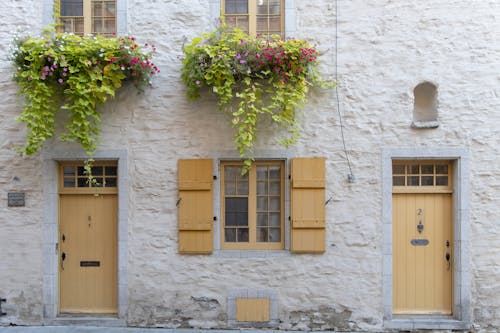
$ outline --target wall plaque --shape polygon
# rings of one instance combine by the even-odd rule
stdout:
[[[25,205],[25,193],[23,192],[9,192],[8,195],[8,207],[24,207]]]

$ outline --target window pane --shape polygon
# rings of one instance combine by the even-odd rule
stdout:
[[[61,0],[60,4],[61,12],[61,16],[83,16],[83,0]]]
[[[436,165],[436,173],[439,174],[448,174],[448,165]]]
[[[73,178],[64,178],[64,187],[75,187],[75,179]]]
[[[241,167],[229,166],[225,166],[224,169],[224,173],[225,181],[234,181],[238,176],[238,174],[241,174]]]
[[[269,177],[271,179],[278,179],[278,181],[281,177],[280,171],[280,167],[278,166],[270,166],[269,168],[270,172]]]
[[[269,239],[270,242],[280,242],[281,240],[281,229],[279,228],[270,228],[270,232]]]
[[[85,171],[84,167],[80,166],[77,169],[77,175],[79,176],[83,176],[85,175]]]
[[[267,180],[268,178],[268,167],[266,166],[258,166],[257,169],[257,179],[260,180]]]
[[[74,176],[75,174],[75,167],[73,166],[67,166],[63,167],[63,172],[64,176]]]
[[[275,211],[280,211],[280,198],[278,197],[271,197],[270,200],[270,211],[277,212]]]
[[[279,227],[281,226],[280,215],[280,213],[269,213],[270,222],[269,224],[270,226]]]
[[[94,181],[92,183],[92,187],[103,187],[103,178],[94,178]]]
[[[103,12],[102,3],[99,1],[93,1],[92,12],[92,16],[103,16]]]
[[[106,180],[105,187],[116,187],[117,185],[117,179],[115,178],[109,178],[109,177],[104,180]]]
[[[78,183],[77,183],[78,185],[76,186],[81,187],[89,187],[88,180],[88,178],[78,178]]]
[[[239,17],[235,16],[226,16],[226,24],[230,27],[236,27],[248,33],[249,30],[248,17],[246,16]]]
[[[258,197],[257,200],[257,211],[260,212],[266,212],[268,209],[268,197],[266,196],[264,197]]]
[[[248,12],[248,0],[226,0],[225,3],[225,14],[247,14]]]
[[[424,174],[433,174],[434,172],[434,165],[422,165],[421,168],[421,173]]]
[[[408,179],[408,184],[406,185],[411,186],[419,186],[419,176],[409,176]]]
[[[236,242],[236,229],[230,228],[226,228],[225,231],[225,241],[228,242]]]
[[[422,186],[433,186],[434,184],[434,177],[432,176],[422,176]]]
[[[237,215],[236,213],[226,212],[225,215],[225,225],[228,226],[237,226]]]
[[[264,228],[257,228],[257,241],[260,242],[267,242],[268,240],[268,228],[266,227]]]
[[[419,165],[409,165],[408,168],[408,173],[411,174],[419,174]]]
[[[103,175],[103,167],[101,166],[97,166],[95,167],[91,167],[91,174],[94,176],[98,176]]]
[[[268,193],[268,189],[267,182],[259,181],[257,184],[257,194],[260,195],[267,195]]]
[[[405,166],[403,165],[393,165],[392,170],[393,174],[405,174]]]
[[[236,183],[234,182],[230,182],[226,181],[225,184],[225,195],[236,195]]]
[[[105,174],[108,176],[116,176],[117,174],[117,167],[115,166],[106,166],[105,169]]]
[[[280,195],[281,193],[280,194],[281,187],[279,182],[271,182],[270,185],[270,194],[273,195]]]
[[[237,195],[248,195],[248,182],[246,181],[242,182],[238,182],[237,185]]]
[[[268,224],[268,214],[266,213],[257,213],[257,225],[260,226],[267,226]]]
[[[104,6],[104,16],[116,16],[116,8],[115,1],[108,1]]]
[[[248,228],[238,228],[237,231],[237,241],[240,242],[248,242],[249,237]]]
[[[448,176],[437,176],[436,179],[436,185],[439,186],[448,186]]]
[[[393,186],[404,186],[405,184],[405,177],[403,176],[393,176]]]

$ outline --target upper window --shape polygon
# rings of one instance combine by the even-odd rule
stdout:
[[[94,34],[111,35],[117,32],[116,23],[116,0],[60,0],[60,15],[59,30],[62,32],[72,32],[79,35],[88,34]]]
[[[284,0],[222,0],[221,9],[227,25],[233,27],[237,27],[250,34],[255,35],[279,35],[284,37]]]
[[[284,203],[284,163],[280,161],[260,161],[252,164],[247,174],[242,175],[243,166],[242,162],[222,162],[221,167],[221,186],[222,248],[227,249],[284,249],[284,215],[283,211]]]
[[[432,191],[448,191],[452,190],[452,164],[448,161],[394,161],[392,166],[393,182],[393,192],[404,192],[408,191],[412,192],[419,191],[423,192]]]

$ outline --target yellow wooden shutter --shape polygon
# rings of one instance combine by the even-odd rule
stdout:
[[[213,185],[212,164],[212,159],[194,159],[190,160],[178,160],[178,189],[179,193],[178,212],[178,243],[179,253],[196,254],[211,253],[213,250],[213,204],[212,189]]]
[[[291,162],[291,251],[299,253],[320,253],[325,252],[325,158],[294,158]]]

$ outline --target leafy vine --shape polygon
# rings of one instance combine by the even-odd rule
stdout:
[[[268,115],[273,122],[286,129],[287,135],[279,142],[285,146],[295,143],[299,136],[296,111],[307,102],[307,94],[311,86],[328,87],[334,86],[334,82],[321,80],[318,69],[318,51],[305,40],[297,39],[282,39],[275,35],[270,38],[262,36],[253,37],[238,29],[222,25],[213,32],[194,38],[189,45],[184,46],[183,53],[181,76],[187,88],[187,95],[191,98],[198,98],[203,87],[209,87],[218,99],[218,107],[229,114],[232,125],[235,129],[234,141],[240,156],[246,158],[245,164],[250,165],[252,160],[251,155],[256,138],[258,119]]]
[[[25,97],[24,110],[17,119],[26,123],[28,130],[25,146],[19,150],[28,155],[35,153],[43,147],[45,141],[54,136],[56,115],[61,109],[67,111],[70,119],[66,126],[66,132],[59,137],[63,141],[77,141],[90,156],[95,151],[99,138],[101,115],[97,107],[106,102],[108,98],[115,96],[115,92],[122,86],[124,81],[131,81],[140,91],[144,85],[150,85],[150,79],[160,71],[150,60],[155,50],[154,46],[139,46],[133,37],[80,36],[66,33],[61,34],[48,34],[42,37],[27,37],[14,40],[14,47],[12,57],[16,67],[14,77],[19,87],[20,93]]]

